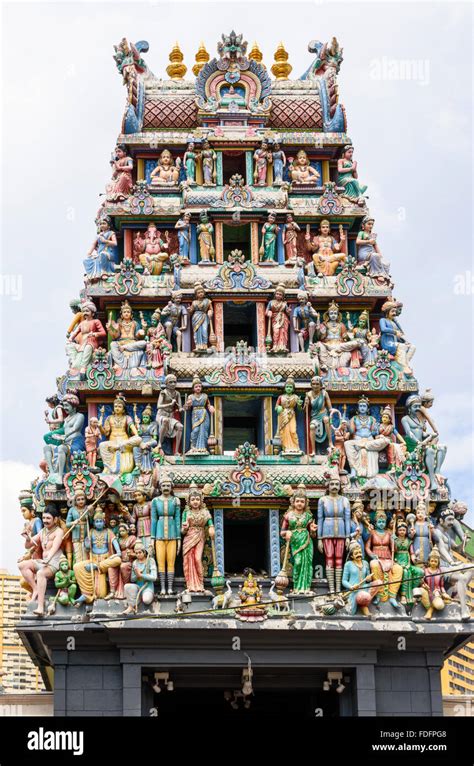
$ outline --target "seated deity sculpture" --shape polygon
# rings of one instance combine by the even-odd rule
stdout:
[[[320,362],[321,370],[325,371],[329,369],[346,368],[353,365],[354,355],[354,351],[361,347],[361,339],[354,337],[351,339],[346,327],[342,322],[338,304],[332,302],[323,316],[324,322],[319,324],[319,314],[316,326],[316,335],[318,339],[316,344],[316,349]]]
[[[113,414],[104,419],[104,407],[100,409],[99,426],[104,439],[99,445],[99,450],[103,465],[103,473],[122,475],[132,472],[135,467],[133,449],[140,446],[142,439],[132,418],[126,414],[126,399],[120,394],[115,397],[113,405]]]
[[[68,357],[70,365],[70,375],[78,374],[84,376],[91,361],[94,352],[106,338],[106,332],[101,322],[94,318],[96,311],[96,305],[91,301],[87,301],[81,304],[81,319],[69,336],[66,346],[66,353]]]
[[[402,368],[404,373],[408,375],[412,375],[412,370],[409,363],[414,355],[416,350],[415,346],[405,340],[404,334],[397,318],[400,315],[403,304],[394,299],[388,299],[382,306],[382,311],[385,315],[379,322],[381,337],[380,344],[382,349],[388,351]]]
[[[64,475],[69,465],[71,455],[76,452],[82,452],[85,448],[83,432],[84,422],[84,414],[77,412],[79,405],[79,399],[75,394],[67,393],[62,398],[62,408],[65,414],[65,418],[63,422],[63,434],[57,436],[57,439],[61,442],[57,445],[53,444],[46,444],[43,451],[48,471],[48,482],[62,485]]]
[[[179,178],[180,159],[178,157],[175,164],[171,152],[167,149],[164,149],[161,154],[156,167],[152,171],[150,175],[151,186],[166,186],[176,186]]]
[[[139,262],[144,268],[146,272],[152,275],[160,275],[167,267],[170,258],[169,249],[169,235],[167,230],[164,235],[164,239],[161,238],[161,233],[152,221],[148,226],[142,244],[142,251],[139,256]]]
[[[345,236],[341,229],[339,242],[330,234],[330,222],[325,219],[320,222],[318,235],[311,238],[310,226],[307,224],[305,239],[307,251],[312,254],[312,259],[314,270],[317,275],[330,276],[334,275],[339,265],[345,261],[346,255],[342,248],[345,241]]]
[[[390,445],[390,437],[380,434],[378,422],[370,413],[370,406],[367,398],[363,395],[358,401],[356,414],[349,420],[349,431],[350,439],[346,441],[344,446],[351,471],[350,477],[353,481],[357,478],[371,479],[379,473],[379,453]]]
[[[307,153],[302,149],[298,151],[298,152],[289,169],[291,181],[295,184],[305,185],[309,184],[314,186],[318,183],[320,176],[319,172],[311,166]]]
[[[131,370],[133,374],[138,374],[138,368],[145,367],[145,353],[147,344],[145,338],[147,327],[146,321],[142,320],[142,328],[133,318],[133,313],[129,303],[126,301],[122,303],[120,310],[120,317],[117,321],[113,321],[111,317],[105,326],[113,340],[110,345],[110,352],[117,372],[124,370]]]

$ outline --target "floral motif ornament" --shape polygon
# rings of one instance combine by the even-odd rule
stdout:
[[[247,260],[241,250],[236,249],[229,254],[228,259],[219,269],[217,276],[213,279],[206,282],[205,287],[209,289],[218,290],[230,289],[237,290],[261,290],[271,289],[272,283],[265,279],[257,276],[255,267]]]
[[[248,43],[243,40],[243,34],[237,35],[233,29],[229,35],[222,34],[222,42],[219,42],[217,48],[220,58],[216,65],[218,69],[225,72],[225,80],[232,85],[239,81],[241,71],[249,68],[249,61],[245,56]]]
[[[132,260],[129,258],[124,258],[120,266],[120,270],[115,276],[113,284],[113,287],[117,295],[138,295],[141,289],[143,280],[141,275],[136,270]]]
[[[399,378],[399,373],[395,366],[391,362],[389,354],[386,350],[379,350],[377,356],[375,365],[369,368],[367,377],[371,385],[371,389],[377,391],[396,390]]]
[[[71,500],[79,489],[83,491],[87,499],[92,499],[94,493],[94,489],[97,482],[97,477],[90,472],[85,451],[72,454],[71,461],[71,469],[64,477],[63,482],[68,500]]]
[[[110,356],[104,348],[100,348],[95,351],[91,365],[87,368],[86,378],[90,390],[102,390],[113,389],[115,384],[115,374],[112,366],[110,363]]]
[[[138,180],[132,190],[132,193],[129,200],[130,213],[136,215],[149,215],[153,213],[154,207],[153,197],[149,193],[146,180]]]
[[[429,497],[429,492],[430,480],[428,475],[422,471],[423,461],[422,449],[416,448],[412,453],[407,456],[404,465],[403,470],[397,480],[402,496],[407,500],[427,500]]]
[[[360,296],[364,294],[364,281],[362,276],[356,268],[356,261],[352,256],[348,256],[343,268],[337,277],[336,282],[336,290],[339,295],[346,296]]]
[[[239,445],[234,454],[234,458],[237,462],[237,468],[231,471],[229,480],[220,484],[221,492],[236,496],[248,495],[259,496],[272,491],[273,485],[265,481],[264,473],[257,467],[257,461],[259,452],[256,446],[246,442],[242,445]]]
[[[282,375],[274,373],[270,370],[261,369],[254,354],[249,352],[247,342],[241,341],[232,349],[230,357],[222,369],[218,369],[214,370],[204,378],[206,383],[212,385],[216,385],[253,384],[257,385],[268,384],[275,384],[281,381]]]
[[[336,186],[334,182],[327,182],[323,193],[318,202],[318,209],[320,213],[326,216],[329,215],[335,215],[343,213],[343,207],[339,197],[336,192]]]

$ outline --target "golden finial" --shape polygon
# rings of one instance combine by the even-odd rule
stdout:
[[[193,73],[197,77],[202,68],[203,68],[204,64],[208,62],[210,58],[209,54],[206,49],[203,42],[201,41],[199,48],[195,56],[195,60],[196,62],[192,69]]]
[[[177,41],[169,55],[170,65],[165,69],[171,80],[182,80],[188,68],[182,63],[184,57]]]
[[[257,43],[258,42],[254,42],[252,46],[252,48],[249,54],[248,55],[249,59],[252,59],[259,63],[261,63],[263,58],[263,55]]]
[[[274,55],[275,62],[272,67],[271,70],[277,80],[287,80],[292,70],[292,66],[288,62],[289,55],[286,51],[282,42],[280,42]]]

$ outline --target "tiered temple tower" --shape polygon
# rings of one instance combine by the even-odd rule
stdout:
[[[142,716],[155,704],[156,673],[170,674],[184,712],[195,688],[214,690],[223,706],[251,698],[235,694],[250,656],[256,701],[294,695],[296,710],[321,706],[329,714],[354,715],[441,714],[439,671],[444,654],[468,639],[470,615],[449,601],[448,591],[456,577],[466,591],[465,572],[443,581],[439,567],[450,568],[452,548],[463,544],[463,504],[453,502],[441,467],[446,453],[431,415],[432,393],[419,393],[411,362],[416,348],[400,327],[401,302],[394,297],[389,265],[368,209],[363,168],[359,174],[336,82],[343,56],[338,42],[308,44],[313,61],[300,79],[288,79],[292,68],[282,43],[277,47],[273,66],[266,68],[256,43],[249,54],[243,36],[223,35],[213,59],[201,43],[190,81],[178,45],[171,51],[166,81],[154,76],[147,64],[148,43],[120,42],[113,56],[127,92],[121,133],[111,160],[112,176],[97,215],[97,237],[84,262],[86,283],[73,307],[66,352],[70,364],[50,402],[49,432],[45,435],[43,475],[21,499],[26,522],[37,533],[45,513],[60,511],[64,535],[59,575],[44,608],[33,603],[19,630],[35,657],[50,658],[55,670],[56,713],[100,715],[104,711]],[[36,571],[29,546],[20,570],[31,587]],[[66,649],[73,622],[76,651]],[[232,636],[240,637],[242,651],[232,651]],[[90,572],[93,563],[102,567],[96,578]]]

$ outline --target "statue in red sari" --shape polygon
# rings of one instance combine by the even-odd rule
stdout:
[[[268,304],[266,310],[266,316],[268,320],[268,324],[266,344],[268,350],[274,353],[284,353],[288,352],[288,345],[290,318],[290,309],[285,299],[285,288],[281,285],[277,285],[273,298]]]
[[[205,505],[202,492],[197,487],[192,485],[189,493],[188,500],[183,514],[181,530],[183,537],[183,566],[186,583],[186,591],[191,592],[204,592],[204,587],[202,557],[207,533],[211,539],[214,538],[215,532],[212,517]]]
[[[107,185],[106,190],[107,194],[106,199],[111,202],[122,201],[126,199],[130,194],[133,183],[132,179],[133,163],[133,159],[129,156],[127,148],[125,144],[120,144],[116,146],[115,159],[111,162],[113,173],[111,182]]]

